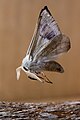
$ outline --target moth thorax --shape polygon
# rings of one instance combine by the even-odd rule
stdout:
[[[22,66],[29,67],[30,63],[31,63],[31,57],[30,59],[29,55],[25,55],[27,56],[22,60]]]

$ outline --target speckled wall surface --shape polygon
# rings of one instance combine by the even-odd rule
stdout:
[[[73,98],[79,97],[80,93],[80,41],[80,1],[78,0],[45,0],[39,1],[41,0],[0,0],[0,100],[15,101],[20,101],[47,100],[51,100],[59,98],[66,98],[75,97]],[[64,67],[65,71],[63,74],[55,73],[46,73],[51,80],[53,81],[53,85],[39,83],[39,82],[29,80],[26,75],[25,73],[21,72],[21,76],[19,81],[16,80],[16,68],[21,65],[21,61],[25,55],[32,36],[38,16],[38,15],[40,11],[46,4],[49,8],[52,14],[55,18],[59,25],[62,31],[63,32],[69,36],[71,40],[72,47],[68,53],[61,56],[60,57],[57,61],[62,64],[63,68]]]

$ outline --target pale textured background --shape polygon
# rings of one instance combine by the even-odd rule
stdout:
[[[22,101],[45,100],[52,100],[60,98],[62,99],[65,98],[71,98],[71,97],[75,98],[79,98],[80,96],[80,0],[41,0],[0,0],[0,100]],[[65,70],[64,74],[54,73],[46,73],[50,78],[53,82],[53,85],[46,84],[42,84],[38,82],[29,80],[24,72],[21,72],[21,76],[19,81],[16,80],[16,74],[15,70],[19,65],[20,67],[21,61],[25,55],[27,49],[31,39],[34,30],[38,15],[40,11],[46,4],[49,8],[53,16],[54,16],[63,32],[70,37],[71,41],[72,47],[68,53],[61,56],[58,60],[59,63],[61,63]]]

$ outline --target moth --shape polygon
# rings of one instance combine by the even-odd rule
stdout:
[[[25,57],[23,58],[21,66],[16,69],[17,76],[17,80],[19,79],[20,75],[20,71],[22,70],[26,73],[29,78],[33,80],[37,80],[43,83],[45,82],[50,83],[52,84],[52,80],[51,82],[44,73],[44,71],[52,71],[56,72],[63,73],[64,71],[63,67],[57,62],[55,61],[57,57],[61,55],[62,53],[67,52],[70,48],[70,39],[66,35],[62,33],[57,23],[54,18],[51,14],[47,6],[45,6],[41,11],[38,18],[38,21],[37,21],[33,36],[28,49]]]

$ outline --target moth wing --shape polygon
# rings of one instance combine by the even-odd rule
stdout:
[[[32,39],[29,47],[27,53],[28,54],[33,57],[31,58],[35,60],[34,57],[35,56],[37,56],[37,54],[41,53],[52,40],[55,40],[53,39],[57,36],[62,36],[62,34],[55,20],[52,16],[50,12],[47,7],[46,5],[41,11],[39,15],[38,21],[36,25],[36,26]]]
[[[58,63],[55,61],[54,62],[54,58],[59,56],[61,54],[68,51],[70,48],[70,40],[67,36],[63,35],[62,40],[60,36],[55,37],[54,41],[51,42],[41,53],[37,55],[37,59],[38,59],[36,63],[36,59],[34,62],[32,62],[29,69],[34,72],[35,71],[51,71],[63,73],[64,71],[63,67]]]
[[[67,52],[71,47],[70,41],[69,37],[68,37],[65,35],[63,35],[62,38],[57,46],[53,51],[52,49],[52,53],[51,51],[48,57],[52,56],[56,57],[62,54],[63,53]]]
[[[53,60],[63,53],[68,51],[69,50],[71,46],[70,45],[70,41],[69,37],[65,36],[67,35],[62,35],[62,39],[60,36],[57,36],[53,39],[55,40],[52,40],[50,44],[45,48],[44,49],[44,50],[37,55],[35,59],[38,59],[38,61],[48,61]]]
[[[63,73],[64,71],[63,67],[58,63],[55,61],[49,61],[45,62],[40,62],[36,64],[35,62],[32,62],[29,68],[31,72],[32,70],[32,72],[37,71],[37,72],[40,71],[38,72],[43,71],[51,71]]]

